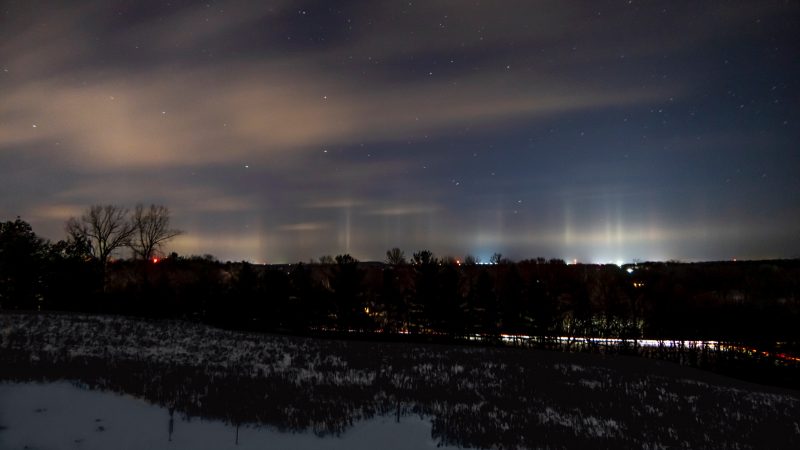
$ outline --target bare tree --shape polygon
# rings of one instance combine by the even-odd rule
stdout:
[[[140,204],[135,207],[131,220],[133,227],[133,234],[128,244],[133,251],[135,256],[147,260],[153,258],[164,243],[181,234],[182,231],[170,228],[170,213],[168,208],[162,205],[151,205],[147,208]]]
[[[436,264],[437,260],[432,252],[428,250],[420,250],[420,251],[413,253],[413,260],[415,265],[421,265]]]
[[[87,242],[90,248],[92,256],[97,259],[105,270],[109,257],[116,249],[128,245],[129,241],[135,230],[133,223],[128,218],[128,209],[114,205],[91,205],[80,218],[71,218],[67,221],[66,230],[72,241],[79,242]]]
[[[402,265],[406,263],[406,259],[404,253],[398,246],[386,251],[386,262],[391,265]]]
[[[490,258],[490,263],[496,265],[496,264],[500,264],[503,262],[502,255],[501,253],[494,253]]]
[[[464,265],[471,266],[472,266],[476,265],[480,263],[480,258],[477,257],[471,254],[467,254],[464,258]]]

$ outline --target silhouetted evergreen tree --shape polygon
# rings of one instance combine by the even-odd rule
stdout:
[[[526,322],[531,323],[530,334],[544,336],[549,336],[557,334],[559,325],[557,320],[558,310],[557,297],[553,295],[548,289],[548,282],[543,273],[543,266],[537,266],[535,270],[528,281],[526,304]]]
[[[459,288],[461,275],[458,269],[455,265],[449,264],[443,266],[438,273],[438,277],[437,294],[433,304],[429,305],[430,319],[436,328],[452,335],[458,335],[463,333],[466,328],[465,317],[465,302],[461,295]]]
[[[102,289],[99,273],[96,265],[91,263],[91,256],[88,243],[84,241],[62,240],[49,246],[46,256],[45,282],[43,298],[43,308],[59,310],[92,310]]]
[[[245,328],[260,328],[262,325],[259,320],[261,318],[259,312],[262,310],[264,299],[259,289],[258,277],[251,263],[242,261],[238,266],[238,272],[234,269],[235,277],[233,281],[233,286],[229,295],[232,312],[230,310],[231,320],[240,322]]]
[[[525,301],[524,282],[516,265],[511,265],[508,269],[503,271],[502,277],[498,277],[497,288],[500,306],[501,328],[503,332],[515,334],[529,332],[528,324],[525,319],[527,306]]]
[[[336,262],[331,283],[334,295],[334,300],[337,307],[337,317],[339,325],[345,330],[350,328],[365,329],[370,324],[362,300],[363,294],[361,290],[361,285],[363,274],[358,267],[358,261],[348,254],[336,255]]]
[[[289,276],[291,293],[289,301],[292,309],[295,313],[293,317],[295,320],[291,328],[303,331],[313,327],[319,327],[327,324],[328,319],[328,315],[332,312],[327,301],[325,294],[314,282],[312,276],[312,266],[300,263],[292,268]]]
[[[417,330],[430,329],[435,326],[434,320],[432,319],[435,315],[438,286],[438,273],[439,267],[431,251],[423,250],[418,252],[414,253],[413,257],[415,273],[413,299],[410,304],[409,319],[410,329]]]
[[[474,332],[485,333],[495,333],[497,329],[498,316],[497,315],[497,299],[495,289],[494,281],[487,269],[483,269],[478,273],[470,292],[470,303],[471,327]]]
[[[382,273],[382,280],[380,296],[381,302],[387,315],[390,331],[396,331],[407,328],[409,317],[408,293],[403,279],[407,276],[407,270],[403,267],[390,266],[384,269]]]
[[[47,243],[36,235],[29,224],[18,217],[16,220],[0,223],[0,309],[36,309],[40,307],[44,288],[43,274],[47,249]]]
[[[259,292],[260,298],[257,303],[256,316],[264,328],[272,328],[289,329],[293,328],[297,319],[295,317],[296,311],[293,310],[290,303],[290,297],[291,289],[289,276],[283,269],[267,269],[261,275]]]

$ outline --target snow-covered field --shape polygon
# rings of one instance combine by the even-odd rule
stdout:
[[[20,413],[8,415],[9,403],[0,401],[0,439],[18,439],[22,430],[46,427],[69,433],[74,425],[43,424],[28,399],[37,397],[36,389],[74,389],[71,394],[88,400],[69,402],[87,412],[94,394],[121,410],[145,409],[141,417],[153,417],[155,434],[163,438],[169,407],[175,410],[175,429],[193,430],[200,423],[205,424],[187,435],[217,434],[228,441],[236,426],[254,442],[283,442],[279,436],[314,437],[314,442],[335,442],[367,436],[377,436],[377,445],[388,439],[410,449],[436,444],[485,448],[621,448],[800,448],[800,392],[750,384],[668,363],[647,359],[502,348],[338,341],[232,332],[184,322],[143,320],[100,316],[8,314],[0,316],[0,379],[5,380],[0,395],[17,398],[10,408]],[[127,394],[127,398],[69,388],[64,384],[17,384],[70,380],[88,388]],[[93,435],[78,447],[88,448],[90,439],[102,447],[121,436],[109,433],[101,437]],[[297,444],[273,445],[282,448],[304,448],[298,440]],[[424,441],[417,439],[421,429],[428,435]]]

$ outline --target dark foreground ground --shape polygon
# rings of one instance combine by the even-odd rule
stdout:
[[[92,387],[130,394],[189,416],[223,420],[235,424],[266,424],[288,431],[310,430],[321,435],[341,433],[360,420],[381,416],[426,415],[433,421],[433,437],[443,444],[488,448],[800,448],[800,392],[752,384],[666,362],[635,357],[566,353],[531,349],[343,341],[231,332],[184,322],[143,320],[101,316],[32,314],[0,314],[0,381],[41,381],[72,380]]]

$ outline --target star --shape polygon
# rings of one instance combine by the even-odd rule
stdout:
[[[11,8],[0,76],[4,96],[0,106],[0,147],[4,164],[0,164],[0,180],[17,194],[21,211],[43,209],[59,190],[77,191],[75,184],[93,185],[74,202],[90,204],[110,196],[106,183],[118,180],[148,186],[133,203],[156,195],[177,212],[191,209],[185,183],[210,196],[211,206],[257,191],[234,214],[175,219],[198,225],[185,231],[197,238],[176,242],[178,252],[217,253],[220,258],[305,260],[326,253],[353,251],[365,259],[383,258],[384,246],[415,247],[457,254],[492,241],[523,258],[541,253],[590,259],[592,253],[635,251],[645,258],[728,258],[727,246],[757,255],[798,256],[800,242],[786,225],[800,217],[791,200],[797,185],[792,172],[799,115],[789,102],[798,95],[798,68],[791,60],[796,38],[789,20],[799,13],[797,5],[743,0],[695,9],[689,22],[676,12],[657,18],[664,6],[633,2],[640,12],[577,10],[557,3],[548,16],[566,21],[532,25],[523,18],[536,13],[536,7],[523,1],[513,13],[491,2],[465,2],[458,13],[403,0],[397,9],[334,1],[319,9],[300,2],[285,9],[250,3],[225,8],[225,15],[210,1],[187,7],[136,7],[136,14],[88,14],[81,7],[64,18],[41,11],[50,31],[27,21],[24,8]],[[236,247],[234,238],[193,246],[221,230],[242,240],[234,226],[265,208],[273,191],[287,198],[269,212],[280,223],[330,222],[332,236],[285,242],[264,237],[271,245]],[[351,225],[326,207],[301,207],[358,198]],[[708,245],[691,245],[694,227],[707,230],[733,221],[740,225],[734,233],[709,233]],[[429,227],[418,214],[372,215],[373,205],[403,212],[423,203],[431,209]],[[668,43],[649,29],[679,22],[688,39]],[[92,47],[77,65],[64,65],[58,51],[77,53],[88,36]],[[51,238],[63,237],[62,222],[38,219]],[[38,46],[54,29],[63,32],[57,47]],[[55,152],[59,158],[29,158],[23,149]],[[241,159],[253,159],[259,170],[231,178],[230,170],[255,168]],[[31,179],[7,173],[29,163]],[[683,192],[703,192],[699,199],[684,206]],[[146,182],[149,173],[176,173],[176,177],[155,176],[161,186]],[[27,122],[36,115],[49,122],[40,134],[38,122]],[[526,238],[535,222],[542,238]],[[555,33],[569,22],[574,33]],[[497,223],[516,211],[518,220]],[[81,170],[58,170],[61,162]],[[197,27],[187,39],[184,26]]]

